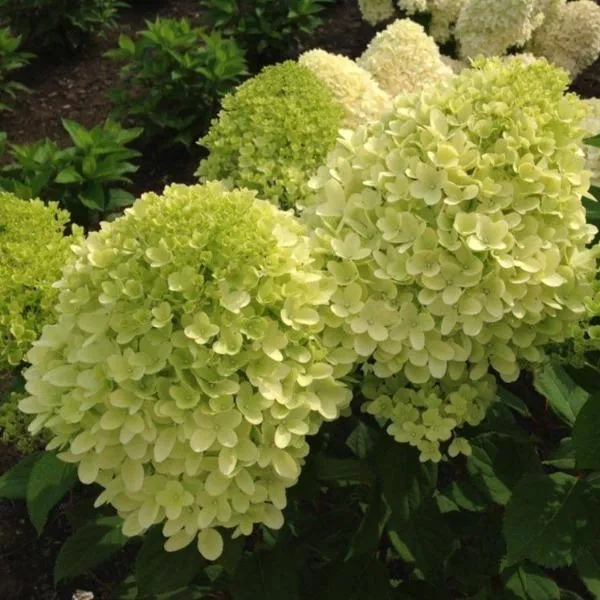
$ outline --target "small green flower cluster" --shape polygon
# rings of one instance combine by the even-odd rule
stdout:
[[[50,439],[46,431],[41,431],[39,436],[32,436],[28,431],[28,427],[31,422],[31,417],[20,411],[18,407],[19,402],[28,394],[21,392],[13,392],[4,398],[0,398],[0,442],[8,446],[15,447],[21,454],[29,454],[42,449]]]
[[[287,488],[295,483],[309,449],[305,437],[315,433],[323,421],[337,418],[350,401],[350,391],[335,378],[349,370],[344,366],[333,368],[318,335],[324,326],[318,311],[331,297],[332,285],[313,265],[307,231],[297,219],[246,190],[230,192],[214,181],[204,186],[171,185],[162,196],[146,193],[121,217],[73,248],[77,258],[68,264],[60,281],[56,324],[46,326],[27,356],[32,365],[25,373],[29,395],[20,404],[20,409],[35,416],[29,431],[47,428],[54,434],[48,449],[61,449],[60,459],[78,464],[79,478],[85,483],[98,482],[104,489],[96,503],[110,502],[124,519],[124,533],[133,537],[155,524],[163,524],[167,550],[175,551],[197,540],[200,553],[212,560],[220,555],[223,543],[217,527],[234,528],[234,536],[250,534],[256,522],[275,528],[282,526]]]
[[[373,361],[373,374],[385,379],[401,372],[416,390],[446,378],[458,384],[480,381],[493,368],[504,381],[515,381],[522,366],[541,362],[545,344],[566,339],[574,323],[586,315],[586,299],[592,295],[597,251],[586,249],[597,229],[587,223],[581,198],[589,186],[589,173],[584,170],[581,121],[586,108],[575,95],[564,95],[567,75],[542,60],[529,65],[519,59],[476,61],[474,68],[420,94],[397,96],[394,112],[384,116],[379,124],[343,133],[336,148],[311,182],[316,195],[308,199],[304,217],[315,233],[315,252],[336,287],[323,337],[332,362]]]
[[[258,191],[260,197],[286,208],[291,208],[307,193],[306,180],[325,158],[328,151],[334,146],[338,130],[346,115],[344,108],[336,102],[327,87],[309,69],[289,61],[265,68],[260,74],[241,85],[223,100],[222,109],[207,135],[198,142],[209,150],[209,156],[201,162],[197,175],[204,181],[220,180],[233,187],[244,187]]]
[[[39,200],[25,201],[9,193],[0,192],[0,369],[18,365],[31,344],[39,335],[43,327],[52,317],[51,311],[58,292],[51,285],[59,276],[63,265],[68,255],[72,239],[64,236],[65,225],[69,220],[68,212],[59,209],[56,203],[45,205]]]

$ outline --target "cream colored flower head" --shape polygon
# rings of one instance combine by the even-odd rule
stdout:
[[[363,20],[373,25],[392,17],[395,13],[394,5],[392,0],[358,0],[358,4]]]
[[[48,448],[57,450],[61,459],[78,464],[79,479],[86,484],[95,482],[104,488],[96,504],[111,503],[124,519],[123,533],[132,537],[159,523],[162,528],[170,552],[196,541],[201,554],[214,560],[222,551],[220,528],[233,529],[233,536],[250,534],[257,522],[276,529],[282,526],[287,488],[295,483],[308,450],[306,436],[316,433],[322,421],[335,419],[349,402],[349,391],[333,377],[334,370],[319,335],[324,326],[318,310],[329,300],[334,286],[312,267],[306,230],[296,219],[246,190],[228,192],[218,183],[199,186],[171,185],[162,196],[146,193],[121,218],[107,224],[75,248],[76,259],[68,265],[58,285],[57,323],[47,326],[27,357],[33,365],[25,373],[28,397],[21,401],[20,410],[36,416],[29,430],[47,429],[53,435]]]
[[[540,56],[544,56],[553,63],[567,70],[573,79],[595,61],[600,54],[600,6],[592,0],[578,0],[570,3],[558,2],[548,13],[542,26],[535,31],[531,45],[532,52]]]
[[[573,322],[584,318],[596,271],[596,251],[586,248],[597,230],[587,223],[581,198],[590,185],[582,149],[584,105],[575,95],[564,95],[567,74],[542,60],[529,65],[520,60],[491,59],[419,94],[397,96],[394,111],[372,126],[343,134],[329,159],[310,183],[315,192],[303,216],[314,232],[315,253],[336,287],[323,337],[331,361],[369,361],[375,377],[386,378],[400,374],[414,391],[443,382],[472,386],[493,371],[506,381],[515,381],[522,366],[541,362],[546,344],[566,338]]]
[[[429,85],[437,83],[452,76],[452,70],[442,62],[438,48],[434,40],[426,34],[422,26],[408,19],[403,19],[395,21],[373,39],[361,57],[357,60],[357,64],[370,72],[382,88],[392,96],[402,93],[418,91]]]
[[[347,57],[336,54],[332,54],[320,49],[313,49],[302,54],[298,60],[299,64],[307,68],[323,82],[332,93],[336,102],[346,109],[347,116],[343,123],[345,127],[352,128],[380,118],[385,111],[391,108],[392,100],[390,96],[382,90],[371,74]]]

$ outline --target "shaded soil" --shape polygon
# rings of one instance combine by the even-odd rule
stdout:
[[[198,0],[144,0],[135,3],[133,8],[123,12],[118,26],[77,55],[57,62],[42,58],[20,73],[20,79],[31,89],[31,93],[20,98],[15,112],[0,114],[0,131],[5,131],[11,143],[21,144],[47,137],[66,145],[70,140],[61,126],[60,117],[72,119],[90,127],[106,119],[112,108],[107,92],[118,83],[120,63],[102,57],[105,51],[116,46],[121,33],[132,34],[144,27],[144,21],[160,17],[186,17],[197,23],[202,23]],[[52,573],[58,549],[77,523],[72,516],[89,501],[89,490],[76,497],[68,497],[52,515],[44,534],[39,538],[31,526],[23,502],[0,502],[0,600],[70,600],[76,589],[93,591],[95,600],[112,599],[115,586],[129,572],[133,551],[127,549],[107,566],[91,575],[54,587]],[[303,39],[298,50],[290,53],[290,59],[299,52],[316,47],[355,58],[360,55],[377,30],[361,21],[356,0],[338,0],[325,12],[325,22],[314,34]],[[202,149],[194,148],[191,155],[182,150],[176,149],[158,154],[148,152],[144,155],[140,170],[134,176],[133,192],[137,195],[148,190],[161,191],[165,184],[173,182],[192,183]],[[582,74],[571,88],[585,97],[600,95],[600,59]],[[0,445],[0,474],[8,469],[21,458],[13,448]],[[0,373],[0,392],[4,382]]]

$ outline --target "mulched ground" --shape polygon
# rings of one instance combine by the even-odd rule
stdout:
[[[202,18],[198,0],[146,0],[123,12],[117,27],[77,55],[57,62],[41,58],[21,73],[20,78],[31,90],[30,94],[20,98],[15,112],[0,114],[0,131],[6,132],[10,142],[20,144],[48,137],[62,144],[68,144],[69,140],[61,125],[61,117],[78,121],[89,128],[109,117],[112,107],[107,91],[118,83],[119,63],[103,57],[105,51],[116,46],[120,33],[132,34],[144,28],[144,22],[158,17],[185,17],[201,25]],[[76,589],[93,590],[96,600],[107,600],[112,597],[115,586],[127,574],[133,552],[126,551],[108,566],[91,576],[61,585],[55,590],[52,580],[52,572],[57,551],[72,527],[65,516],[86,499],[70,497],[54,515],[42,537],[38,538],[28,519],[23,503],[0,501],[0,600],[70,600]],[[296,52],[318,47],[355,58],[361,54],[377,30],[361,21],[356,0],[338,0],[327,9],[324,25],[303,41]],[[147,190],[161,191],[166,183],[192,183],[201,152],[198,147],[189,155],[179,150],[144,155],[140,170],[134,176],[133,192],[137,194]],[[572,89],[585,97],[600,96],[600,59],[574,81]],[[0,445],[0,474],[18,461],[19,456],[13,449]]]

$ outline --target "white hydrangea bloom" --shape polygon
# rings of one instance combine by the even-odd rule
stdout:
[[[358,0],[358,5],[363,19],[371,25],[375,25],[380,22],[394,16],[395,11],[392,0]]]
[[[404,11],[410,15],[414,14],[418,12],[423,12],[427,11],[428,7],[428,0],[396,0],[397,5],[399,9]]]
[[[382,88],[391,95],[417,91],[452,76],[452,70],[442,62],[438,48],[434,40],[426,34],[422,26],[408,19],[395,20],[384,30],[376,35],[360,58],[357,60],[357,64],[370,72]]]
[[[457,19],[461,9],[467,0],[429,0],[428,4],[428,8],[431,14],[431,22],[429,28],[430,35],[439,43],[445,43],[451,39],[453,32],[453,26]]]
[[[391,107],[392,100],[390,96],[382,90],[371,74],[347,57],[340,55],[332,54],[320,49],[315,49],[304,53],[299,57],[298,62],[313,72],[329,89],[333,93],[334,99],[346,109],[348,115],[344,122],[345,127],[353,128],[358,125],[379,119],[384,111]]]
[[[468,0],[460,11],[455,28],[455,35],[459,44],[460,53],[462,57],[492,56],[503,55],[511,46],[523,46],[531,37],[532,31],[540,24],[537,19],[536,0],[504,0],[500,2],[496,0]]]
[[[578,0],[564,4],[559,4],[546,17],[543,24],[534,33],[531,45],[531,49],[534,54],[545,57],[553,63],[567,70],[573,79],[594,62],[600,54],[600,6],[592,0]]]
[[[21,401],[20,410],[35,415],[31,432],[46,428],[53,436],[48,449],[58,449],[63,460],[78,464],[78,476],[84,484],[95,482],[104,488],[96,504],[111,503],[124,519],[123,534],[133,537],[155,524],[162,524],[166,550],[175,551],[195,541],[201,553],[210,560],[218,558],[224,544],[217,528],[232,528],[234,536],[250,534],[256,523],[281,528],[287,488],[296,482],[309,448],[305,437],[315,433],[323,421],[335,419],[350,402],[350,392],[332,376],[335,370],[345,373],[350,367],[330,364],[318,335],[323,326],[318,310],[329,301],[333,288],[312,265],[307,232],[296,219],[246,190],[228,192],[218,183],[201,186],[169,185],[162,196],[146,193],[122,216],[74,247],[75,256],[58,283],[57,324],[47,326],[27,356],[32,366],[25,373],[29,396]]]
[[[582,124],[586,132],[586,136],[589,137],[600,135],[600,98],[591,98],[584,100],[588,108],[588,113]],[[595,186],[600,186],[600,148],[586,144],[584,147],[586,155],[586,168],[592,173],[591,184]]]
[[[400,440],[415,434],[423,459],[440,460],[440,443],[449,440],[454,429],[478,416],[490,400],[489,384],[478,388],[492,368],[504,381],[515,381],[523,365],[532,366],[544,360],[544,345],[566,339],[574,323],[586,317],[586,301],[593,293],[598,249],[587,249],[597,230],[587,223],[581,199],[590,183],[581,146],[584,105],[575,95],[564,95],[567,74],[540,59],[529,65],[520,60],[490,59],[418,94],[396,96],[395,109],[371,127],[342,132],[340,140],[310,184],[315,191],[302,215],[314,232],[315,253],[336,286],[322,339],[329,348],[329,359],[344,364],[353,360],[368,362],[376,378],[401,377],[403,389],[414,390],[396,416],[392,416],[398,399],[379,408],[368,407],[394,426],[392,434]],[[376,390],[369,397],[375,401],[391,394]],[[455,417],[448,413],[458,402],[462,407]],[[416,434],[405,429],[408,421],[418,428]],[[470,417],[469,406],[477,406]]]

